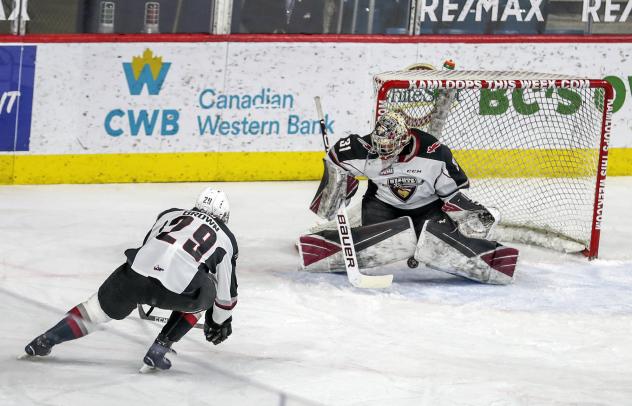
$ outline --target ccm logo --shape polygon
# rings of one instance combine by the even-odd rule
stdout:
[[[355,267],[355,261],[353,257],[354,255],[353,246],[351,241],[350,228],[346,225],[345,216],[341,215],[338,215],[337,218],[341,239],[341,246],[343,253],[344,257],[348,267]]]

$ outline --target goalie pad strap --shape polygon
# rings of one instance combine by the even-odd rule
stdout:
[[[411,219],[407,217],[402,217],[393,220],[351,229],[360,268],[369,268],[387,264],[400,260],[407,259],[413,255],[417,241]],[[337,230],[324,230],[319,232],[300,236],[298,244],[301,260],[301,269],[316,272],[338,272],[344,270],[344,258],[342,254],[339,236]]]

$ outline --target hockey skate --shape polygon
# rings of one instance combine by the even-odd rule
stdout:
[[[168,370],[171,366],[171,361],[165,355],[170,352],[176,354],[174,350],[170,348],[171,344],[170,342],[166,342],[156,339],[146,354],[143,359],[143,365],[140,370],[140,373],[147,373],[159,370]]]
[[[41,334],[29,343],[25,348],[26,355],[21,356],[23,357],[34,356],[45,356],[49,355],[54,344],[45,334]]]

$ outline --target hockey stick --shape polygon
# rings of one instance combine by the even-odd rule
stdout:
[[[389,287],[392,283],[393,275],[378,275],[380,276],[366,275],[361,273],[359,267],[351,230],[351,226],[348,220],[348,216],[346,210],[346,204],[344,198],[336,214],[336,221],[343,259],[347,275],[350,282],[353,286],[360,288],[384,288]],[[330,145],[326,127],[325,120],[319,96],[314,98],[320,122],[320,128],[326,154],[331,146]]]
[[[137,304],[140,319],[152,321],[161,323],[166,324],[169,318],[159,316],[151,315],[151,313],[154,309],[154,306],[151,306],[149,310],[145,312],[142,304]],[[196,328],[203,329],[203,324],[198,323],[193,326]]]

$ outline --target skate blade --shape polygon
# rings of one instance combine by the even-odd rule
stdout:
[[[159,369],[155,367],[147,365],[148,364],[143,364],[141,368],[139,369],[139,373],[144,374],[150,374],[155,373],[159,371]]]
[[[44,356],[32,355],[26,353],[16,356],[16,359],[19,360],[28,360],[35,361],[39,359],[52,358],[52,356],[48,355]]]

